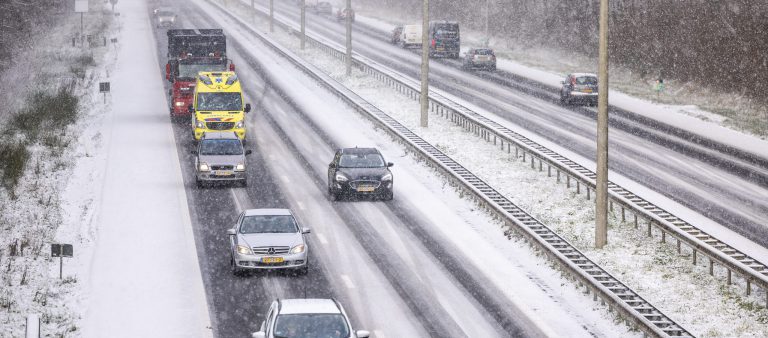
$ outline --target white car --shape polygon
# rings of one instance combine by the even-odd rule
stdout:
[[[176,24],[177,15],[169,9],[161,8],[156,10],[155,11],[156,23],[156,27],[160,28],[163,27],[165,28],[174,27]]]
[[[252,334],[252,338],[276,338],[280,337],[305,338],[333,337],[338,338],[369,338],[370,332],[363,330],[354,331],[342,306],[335,299],[279,299],[272,302],[265,321],[261,325],[260,330]]]

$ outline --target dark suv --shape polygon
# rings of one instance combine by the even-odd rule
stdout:
[[[385,200],[393,200],[393,176],[389,168],[394,164],[386,162],[380,152],[374,148],[344,148],[337,151],[328,169],[328,190],[331,200],[336,200],[343,196],[360,195],[367,195],[379,197]]]
[[[598,79],[596,75],[591,73],[573,73],[566,76],[565,80],[561,82],[562,86],[560,92],[560,103],[567,104],[579,103],[591,105],[597,105],[598,95]]]

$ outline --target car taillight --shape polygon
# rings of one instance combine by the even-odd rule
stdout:
[[[432,47],[435,47],[436,45],[436,40],[434,39],[432,39],[431,44]]]

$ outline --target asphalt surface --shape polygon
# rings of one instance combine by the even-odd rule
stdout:
[[[247,117],[249,140],[247,147],[254,152],[248,159],[249,186],[245,188],[225,186],[197,189],[195,185],[190,127],[187,121],[174,122],[174,131],[182,167],[214,333],[218,337],[244,337],[257,330],[271,301],[277,298],[337,298],[344,304],[356,329],[367,329],[390,337],[421,336],[444,337],[469,336],[525,336],[538,334],[511,302],[497,295],[502,293],[490,285],[476,269],[462,263],[465,259],[442,239],[426,230],[427,219],[418,207],[395,200],[390,202],[369,201],[333,202],[326,201],[324,171],[336,146],[333,139],[308,120],[285,93],[276,92],[258,71],[263,65],[247,52],[256,47],[246,42],[236,41],[230,36],[228,40],[228,55],[236,64],[240,77],[249,80],[244,84],[246,100],[255,108]],[[314,229],[309,238],[311,268],[306,276],[280,272],[262,272],[236,277],[230,272],[227,231],[234,223],[239,212],[246,208],[292,208],[302,224]],[[211,20],[190,5],[175,4],[184,10],[183,28],[210,27]],[[155,33],[159,62],[159,76],[164,76],[166,41],[165,30],[157,29]],[[449,302],[435,302],[441,297],[451,297]],[[409,260],[416,259],[421,265],[415,268]]]
[[[765,226],[768,222],[768,160],[717,143],[702,137],[652,121],[630,112],[610,107],[610,169],[668,197],[764,246],[768,246],[768,231]],[[560,105],[557,91],[506,72],[461,71],[459,61],[446,59],[432,59],[430,70],[430,82],[432,86],[465,100],[528,131],[586,158],[595,158],[595,110],[590,108]],[[416,79],[419,73],[420,56],[414,50],[405,50],[388,42],[389,35],[355,22],[353,38],[355,52]],[[307,13],[307,30],[342,45],[345,37],[345,27],[334,19]],[[298,25],[299,8],[292,3],[275,2],[276,12],[289,18]],[[258,4],[268,7],[268,3],[260,0]]]

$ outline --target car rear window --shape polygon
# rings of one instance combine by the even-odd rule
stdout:
[[[597,85],[598,80],[596,77],[588,76],[578,76],[580,77],[576,77],[576,84],[581,85]]]

